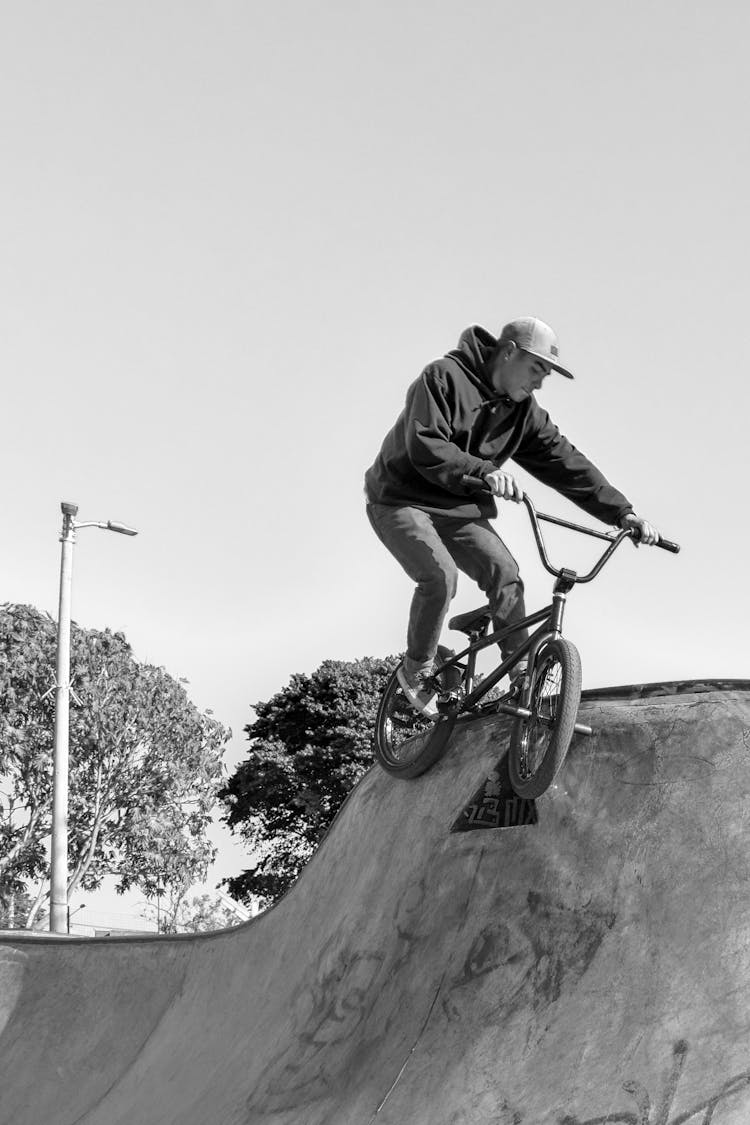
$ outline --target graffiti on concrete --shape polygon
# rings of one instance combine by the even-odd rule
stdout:
[[[257,1109],[260,1104],[270,1105],[277,1111],[290,1108],[307,1099],[314,1099],[329,1090],[335,1078],[350,1065],[358,1047],[355,1033],[373,1002],[374,983],[382,968],[384,957],[380,952],[339,948],[334,940],[324,952],[321,965],[311,983],[297,995],[290,1010],[291,1039],[276,1057],[269,1060],[261,1086],[248,1097],[248,1109]]]
[[[672,1115],[679,1085],[688,1052],[688,1043],[680,1039],[674,1046],[671,1067],[658,1101],[653,1102],[644,1086],[636,1081],[629,1081],[623,1084],[623,1089],[635,1104],[635,1108],[585,1119],[572,1115],[566,1115],[559,1119],[559,1125],[720,1125],[721,1114],[716,1110],[728,1099],[750,1088],[750,1069],[731,1078],[691,1107]]]
[[[539,821],[535,801],[518,797],[513,790],[508,773],[507,760],[505,755],[497,764],[490,775],[482,784],[451,828],[451,832],[464,832],[479,829],[499,829],[534,825]]]

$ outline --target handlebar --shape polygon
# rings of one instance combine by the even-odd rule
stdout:
[[[617,533],[604,532],[537,511],[528,494],[524,492],[521,499],[527,509],[542,563],[546,570],[557,577],[561,576],[565,568],[554,568],[549,561],[539,524],[540,520],[568,528],[608,542],[608,547],[589,573],[584,576],[575,576],[572,580],[578,583],[587,583],[599,574],[604,565],[623,541],[629,537],[637,542],[639,537],[635,528],[624,529]],[[481,491],[492,494],[492,489],[484,479],[465,475],[461,479],[461,483],[477,492]],[[671,553],[677,554],[680,550],[679,544],[661,538],[655,545]],[[571,577],[573,572],[565,571]]]

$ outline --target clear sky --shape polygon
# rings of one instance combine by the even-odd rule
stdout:
[[[229,768],[242,758],[251,705],[326,659],[381,655],[402,649],[411,585],[369,530],[362,505],[362,476],[402,405],[407,385],[472,322],[496,331],[516,315],[537,315],[552,323],[576,382],[549,379],[539,399],[570,438],[683,552],[623,549],[597,583],[572,595],[567,629],[582,653],[585,686],[750,673],[746,657],[747,465],[750,150],[747,125],[749,8],[743,2],[673,0],[399,0],[98,2],[30,0],[0,10],[0,354],[3,376],[4,529],[0,597],[57,612],[60,500],[77,501],[80,519],[117,519],[139,528],[136,540],[87,529],[78,535],[73,614],[80,625],[124,631],[137,656],[189,680],[191,698],[234,729]],[[525,568],[530,607],[549,593],[520,510],[505,505],[498,524]],[[519,473],[540,508],[578,519],[583,513]],[[242,851],[223,843],[219,876],[242,869]],[[455,609],[481,600],[465,579]],[[562,540],[560,560],[575,565],[575,550]]]

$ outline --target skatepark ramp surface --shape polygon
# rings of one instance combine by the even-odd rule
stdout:
[[[373,768],[360,781],[295,886],[277,906],[243,926],[209,935],[94,939],[5,935],[0,943],[0,1125],[662,1125],[746,1125],[750,1120],[750,681],[706,681],[584,693],[580,716],[596,733],[575,741],[556,784],[520,816],[502,774],[510,720],[492,716],[458,726],[445,759],[416,781],[398,781]]]

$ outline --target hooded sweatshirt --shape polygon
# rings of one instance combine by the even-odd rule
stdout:
[[[479,325],[462,332],[457,348],[427,366],[407,391],[405,406],[364,479],[368,502],[397,506],[413,506],[435,514],[467,518],[492,518],[498,513],[494,498],[485,492],[478,493],[460,482],[463,475],[482,478],[511,459],[547,486],[553,488],[595,518],[613,526],[633,507],[623,494],[616,490],[593,464],[563,436],[532,395],[520,403],[499,395],[491,385],[488,366],[497,346],[497,339]]]

